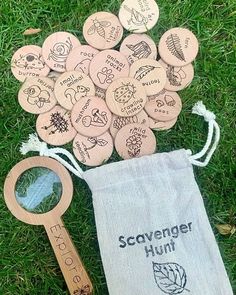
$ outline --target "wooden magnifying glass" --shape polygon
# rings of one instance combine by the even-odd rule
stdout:
[[[14,166],[6,178],[4,186],[4,196],[7,207],[16,218],[26,223],[34,225],[42,225],[44,226],[50,241],[60,267],[69,290],[70,294],[77,295],[83,294],[88,295],[92,294],[92,284],[79,256],[65,227],[61,218],[69,206],[72,200],[73,190],[73,185],[71,177],[69,173],[60,163],[53,159],[46,157],[37,156],[25,159]],[[58,176],[62,185],[62,191],[60,200],[54,208],[48,212],[39,214],[32,213],[22,208],[16,198],[16,186],[19,179],[24,173],[33,168],[45,168],[50,170]]]

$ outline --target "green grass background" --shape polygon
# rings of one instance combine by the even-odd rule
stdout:
[[[207,124],[199,117],[191,114],[191,109],[196,100],[203,100],[209,109],[215,112],[222,131],[221,143],[211,162],[207,168],[195,169],[197,181],[201,189],[208,214],[214,231],[233,287],[236,293],[236,235],[224,237],[218,234],[214,225],[220,223],[235,223],[236,200],[235,193],[235,142],[236,82],[235,78],[236,62],[236,0],[159,0],[160,18],[158,25],[149,33],[156,42],[167,29],[177,26],[184,26],[195,32],[200,42],[200,52],[195,63],[195,78],[191,86],[180,93],[183,101],[183,109],[177,124],[172,130],[156,133],[159,152],[169,151],[181,148],[190,148],[197,153],[204,143],[207,132]],[[29,294],[56,295],[69,294],[43,227],[24,224],[11,215],[4,204],[2,187],[6,174],[23,157],[19,152],[19,147],[22,140],[26,140],[29,133],[35,132],[35,123],[36,117],[23,111],[17,101],[17,93],[21,84],[12,76],[10,69],[11,56],[16,49],[27,44],[41,45],[46,37],[53,32],[63,30],[76,34],[83,42],[82,31],[83,22],[91,13],[102,10],[118,13],[120,1],[114,0],[73,0],[69,1],[63,0],[2,0],[0,4],[0,116],[1,123],[0,134],[1,173],[0,198],[0,295]],[[95,290],[94,294],[101,295],[108,294],[97,241],[91,194],[85,182],[73,177],[75,191],[73,202],[64,216],[65,223],[91,277]],[[35,36],[24,37],[21,32],[30,27],[41,28],[43,32]],[[110,161],[119,159],[115,153]]]

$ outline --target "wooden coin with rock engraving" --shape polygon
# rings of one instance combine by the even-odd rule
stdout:
[[[39,114],[44,113],[49,111],[56,105],[57,101],[54,94],[54,81],[49,78],[45,77],[38,77],[34,78],[28,78],[22,85],[18,94],[18,99],[19,103],[24,110],[30,113],[35,114]]]
[[[70,110],[72,109],[74,104],[79,100],[84,97],[93,96],[95,95],[95,87],[92,81],[88,76],[81,72],[77,71],[70,71],[62,74],[57,80],[55,84],[55,95],[60,105],[64,107],[66,109]]]
[[[125,117],[129,117],[137,114],[142,111],[147,100],[146,93],[144,88],[139,81],[133,78],[122,78],[118,79],[111,84],[107,90],[106,95],[106,102],[110,110],[115,114],[119,116]]]
[[[78,133],[74,139],[73,144],[73,150],[74,154],[79,161],[85,165],[90,166],[97,166],[102,164],[108,160],[112,154],[113,150],[113,140],[109,132],[105,132],[105,133],[99,136],[95,137],[86,137]]]
[[[75,48],[70,52],[66,61],[66,70],[69,71],[78,71],[82,72],[87,75],[89,74],[89,66],[91,61],[97,53],[99,53],[100,52],[96,49],[88,45],[82,45],[80,46]]]
[[[93,96],[95,97],[84,97],[79,100],[74,106],[72,110],[71,117],[72,123],[73,125],[79,133],[85,136],[91,137],[95,137],[100,135],[106,132],[109,128],[111,123],[112,115],[106,104],[104,100],[100,98]]]
[[[71,121],[70,112],[61,107],[57,105],[53,109],[46,113],[39,115],[36,122],[36,129],[38,134],[41,138],[43,140],[49,144],[57,146],[63,145],[68,143],[73,140],[77,133],[74,127],[72,126]]]
[[[143,58],[143,59],[138,60],[133,63],[130,68],[130,77],[132,77],[139,81],[143,86],[148,96],[155,95],[161,91],[162,90],[163,90],[166,83],[166,72],[164,68],[155,60],[147,58]]]
[[[175,92],[164,91],[159,94],[158,95],[149,97],[149,101],[145,104],[145,109],[149,116],[156,120],[161,121],[169,121],[177,117],[180,113],[182,108],[182,104],[181,99],[177,93]]]
[[[45,61],[48,66],[53,70],[59,72],[65,72],[66,70],[66,61],[69,54],[72,50],[72,49],[81,45],[80,41],[74,35],[67,32],[55,32],[47,37],[44,42],[42,48],[42,54]]]
[[[22,82],[23,82],[28,78],[43,76],[47,76],[50,70],[50,69],[46,64],[42,56],[42,48],[38,46],[34,45],[28,45],[20,48],[13,54],[11,62],[11,70],[16,79]]]
[[[95,13],[88,17],[84,24],[83,29],[83,33],[84,37],[88,44],[100,50],[109,49],[115,47],[119,43],[122,38],[123,34],[123,28],[117,16],[109,12],[103,12],[99,12]]]
[[[195,35],[189,30],[185,28],[173,28],[164,33],[165,34],[161,37],[158,48],[161,59],[165,61],[169,65],[180,67],[185,66],[193,62],[196,57],[198,53],[199,48],[199,44],[197,39]]]
[[[156,139],[154,134],[151,129],[145,126],[140,124],[135,123],[131,124],[125,126],[121,129],[118,132],[115,139],[115,146],[118,153],[123,159],[127,159],[140,157],[145,155],[149,155],[153,154],[156,150]]]

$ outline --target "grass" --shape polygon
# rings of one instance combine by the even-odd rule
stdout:
[[[183,101],[183,110],[176,126],[171,130],[157,133],[159,151],[169,151],[180,148],[191,148],[195,153],[201,148],[205,140],[207,132],[207,125],[198,117],[191,114],[191,108],[197,100],[203,100],[209,109],[215,112],[222,131],[221,142],[219,147],[208,167],[203,169],[195,169],[197,181],[201,189],[209,218],[217,239],[232,285],[236,295],[236,236],[221,236],[216,232],[215,224],[222,223],[236,223],[235,216],[236,211],[235,182],[236,167],[235,162],[235,139],[236,135],[235,122],[236,101],[235,96],[236,83],[235,76],[236,44],[236,0],[159,0],[160,12],[160,19],[157,26],[149,33],[156,42],[167,29],[176,26],[184,26],[194,31],[198,37],[201,45],[199,54],[195,64],[195,79],[191,86],[180,93]],[[74,33],[83,41],[82,32],[82,24],[91,13],[101,10],[117,13],[121,1],[113,0],[70,0],[45,0],[39,1],[9,0],[0,2],[0,73],[1,93],[0,102],[1,136],[0,151],[1,155],[0,224],[0,294],[7,295],[19,294],[24,295],[30,294],[55,295],[69,294],[43,227],[26,225],[15,219],[6,208],[3,198],[2,186],[7,172],[24,157],[18,152],[21,141],[26,139],[29,133],[35,132],[35,116],[24,112],[17,102],[17,93],[21,84],[12,77],[10,69],[11,56],[16,49],[27,44],[34,44],[41,45],[46,37],[54,31],[65,30]],[[71,206],[64,216],[65,223],[91,277],[97,295],[108,294],[97,241],[91,194],[86,184],[82,181],[73,177],[75,192]],[[24,37],[21,32],[30,27],[42,28],[43,32],[36,36]],[[114,154],[111,161],[116,161],[118,157]]]

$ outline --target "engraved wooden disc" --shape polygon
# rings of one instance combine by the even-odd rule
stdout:
[[[42,48],[38,46],[32,45],[28,45],[20,48],[13,54],[11,62],[11,70],[16,79],[22,82],[24,82],[26,78],[29,78],[41,76],[47,76],[50,70],[50,69],[46,64],[42,56]]]
[[[159,121],[155,120],[150,117],[149,118],[149,124],[151,129],[159,131],[162,131],[170,129],[175,125],[178,119],[178,117],[175,118],[169,121]]]
[[[103,89],[97,86],[95,86],[95,96],[101,98],[105,100],[106,94],[106,89]]]
[[[73,140],[77,133],[71,123],[70,112],[57,105],[53,109],[46,113],[39,115],[36,122],[36,129],[38,134],[41,138],[43,140],[49,144],[57,146],[63,145]]]
[[[128,78],[120,78],[116,80],[111,84],[107,90],[106,95],[106,102],[110,110],[115,114],[119,116],[125,117],[129,117],[138,114],[143,109],[147,99],[145,90],[141,83],[135,79],[130,77]]]
[[[167,81],[165,85],[165,89],[171,91],[179,91],[189,86],[191,83],[194,77],[194,68],[192,64],[191,63],[186,66],[180,67],[175,67],[167,64],[162,60],[157,61],[161,64],[166,71],[167,79]]]
[[[153,28],[156,24],[159,18],[159,8],[155,0],[126,0],[122,2],[119,12],[119,17],[120,21],[126,30],[136,33],[142,33],[147,31]]]
[[[120,48],[120,52],[126,57],[129,63],[130,64],[131,64],[137,60],[143,58],[148,58],[156,60],[157,56],[157,47],[155,43],[148,35],[144,34],[131,34],[126,37],[121,44]]]
[[[83,29],[83,33],[84,37],[88,44],[96,48],[101,50],[108,49],[115,47],[119,43],[122,38],[123,34],[123,28],[118,18],[114,14],[107,12],[97,12],[88,17],[84,24]]]
[[[156,60],[150,59],[144,58],[146,59],[141,59],[136,61],[131,65],[130,70],[130,77],[133,77],[139,81],[140,81],[144,88],[148,96],[155,95],[161,91],[162,90],[163,90],[166,83],[166,72],[162,66]]]
[[[94,57],[95,55],[99,53],[100,52],[96,49],[88,45],[83,45],[75,48],[70,52],[66,61],[66,70],[69,71],[78,71],[82,72],[87,75],[89,74],[89,66],[91,61]]]
[[[90,96],[94,96],[95,94],[95,87],[92,81],[88,76],[81,72],[77,71],[69,71],[71,72],[66,72],[61,75],[57,80],[55,84],[55,95],[58,101],[61,106],[68,110],[72,109],[74,104],[83,97]]]
[[[45,61],[48,66],[53,70],[59,72],[65,72],[66,68],[66,61],[69,54],[72,50],[72,49],[81,45],[80,41],[73,35],[67,32],[55,32],[47,37],[43,44],[42,49],[42,54]]]
[[[115,80],[121,77],[127,77],[129,74],[129,64],[125,56],[119,52],[115,50],[104,50],[96,55],[91,62],[89,70],[90,76],[94,83],[99,87],[103,89],[107,89],[110,84]]]
[[[108,160],[112,154],[113,150],[113,140],[109,132],[105,132],[105,133],[97,137],[86,137],[78,133],[74,139],[73,144],[73,150],[74,154],[79,161],[85,165],[90,166],[98,166],[102,164]]]
[[[165,91],[160,94],[155,96],[149,97],[149,101],[145,104],[145,109],[149,116],[156,120],[161,121],[169,121],[177,117],[180,113],[182,108],[182,104],[181,99],[177,93],[173,92]]]
[[[126,125],[134,123],[142,124],[148,127],[149,127],[149,118],[147,114],[143,109],[142,111],[135,115],[130,117],[123,117],[115,115],[113,115],[112,120],[112,122],[110,128],[110,132],[113,137],[114,138],[115,138],[117,133],[120,129]]]
[[[160,40],[158,50],[159,48],[159,53],[162,59],[167,63],[174,66],[181,67],[189,64],[194,61],[198,53],[199,49],[199,45],[198,41],[196,37],[190,30],[183,28],[173,28],[164,33]]]
[[[146,155],[150,155],[156,152],[156,139],[154,134],[151,129],[143,125],[135,123],[131,124],[125,126],[121,129],[118,132],[115,139],[115,146],[118,153],[123,159],[127,159],[139,157]]]
[[[83,97],[75,104],[72,110],[71,117],[72,123],[76,130],[81,134],[85,136],[91,137],[95,137],[100,135],[106,132],[109,128],[111,123],[112,115],[105,102],[103,99],[96,97]]]
[[[44,113],[49,111],[56,105],[57,101],[54,94],[54,82],[50,78],[44,77],[39,77],[35,78],[28,78],[23,84],[18,94],[18,99],[19,103],[24,110],[30,113],[35,114],[39,114]]]

